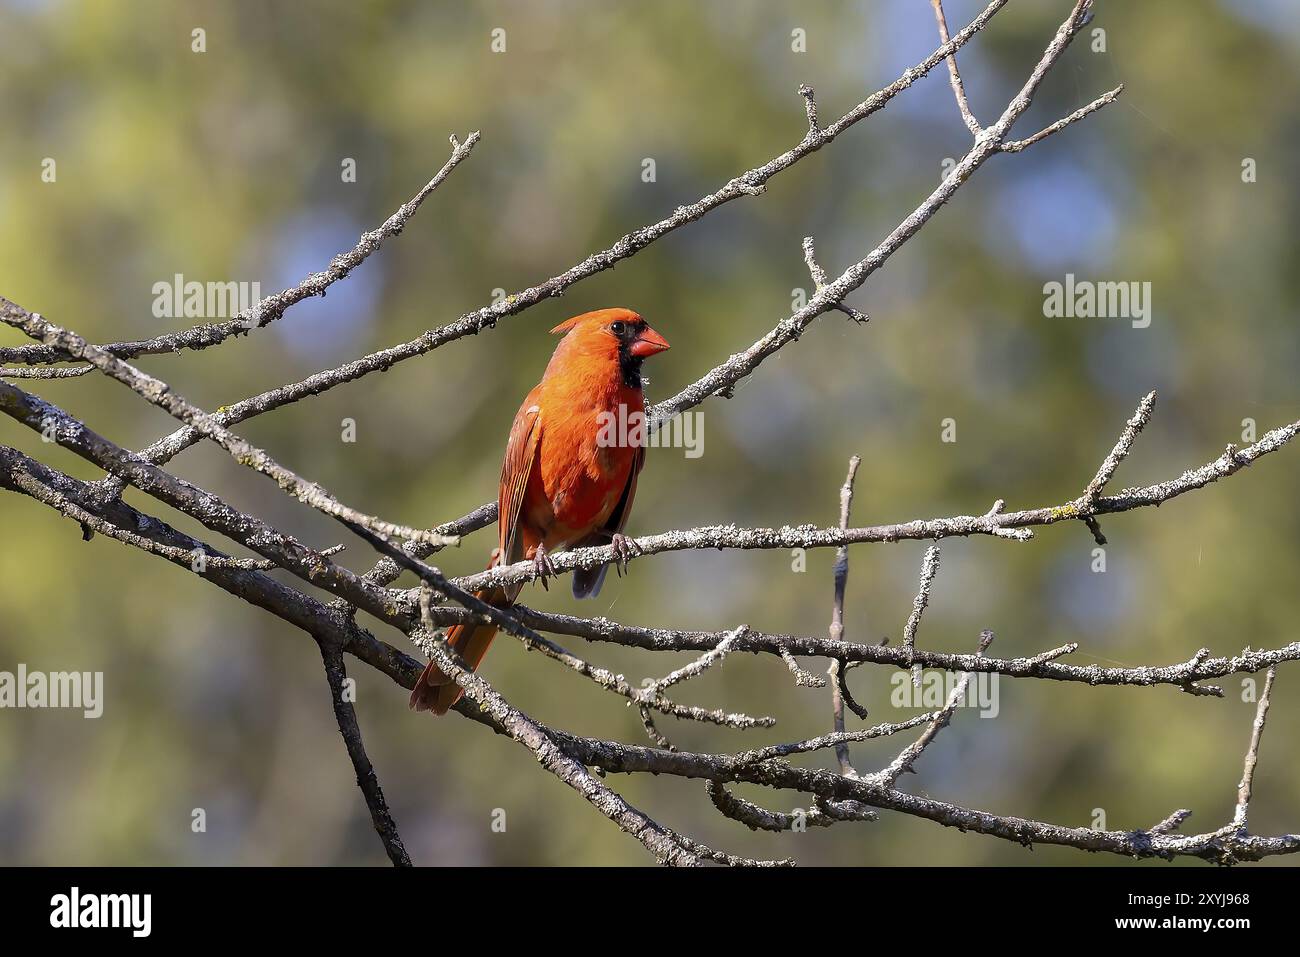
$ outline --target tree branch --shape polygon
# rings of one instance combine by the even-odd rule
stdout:
[[[224,428],[203,410],[189,402],[166,383],[92,345],[75,333],[58,327],[0,296],[0,321],[90,364],[146,400],[193,427],[227,451],[235,461],[274,480],[281,489],[309,506],[346,523],[363,526],[377,534],[390,535],[442,545],[451,543],[443,536],[434,536],[426,531],[392,523],[364,514],[344,505],[319,484],[306,481],[277,462],[264,451]]]
[[[1272,691],[1276,675],[1276,665],[1268,667],[1263,691],[1258,702],[1256,716],[1253,723],[1251,737],[1244,763],[1243,774],[1239,784],[1237,802],[1232,825],[1242,830],[1246,830],[1250,801],[1252,796],[1253,782],[1262,735],[1269,711]]]
[[[957,708],[964,703],[971,673],[964,672],[954,687],[943,709],[933,715],[925,731],[914,743],[904,748],[888,766],[871,776],[871,780],[886,787],[892,787],[902,773],[912,771],[915,762],[950,721]],[[982,656],[995,637],[991,631],[986,630],[980,634],[978,655]]]
[[[354,707],[345,692],[346,672],[340,646],[321,643],[321,651],[331,694],[333,708],[338,726],[354,768],[358,785],[364,796],[376,831],[393,865],[400,867],[411,867],[412,862],[404,846],[388,807],[381,787],[365,749]]]
[[[652,820],[628,804],[621,796],[595,779],[584,766],[561,750],[543,727],[509,704],[482,679],[464,668],[459,659],[426,619],[424,648],[443,673],[461,686],[466,697],[488,715],[507,734],[531,750],[544,768],[583,796],[608,818],[643,844],[660,863],[678,866],[693,866],[699,863],[698,857]],[[430,587],[427,583],[422,595],[422,608],[429,608]]]
[[[844,641],[844,604],[848,573],[848,548],[846,544],[837,550],[834,568],[834,595],[829,637],[833,641]],[[839,659],[832,659],[828,669],[832,692],[832,723],[834,732],[841,734],[845,731],[844,707],[846,700],[844,665]],[[847,529],[851,511],[855,476],[861,460],[859,456],[855,455],[850,458],[847,475],[840,491],[840,530]],[[847,742],[839,742],[835,747],[837,760],[844,775],[856,775]],[[811,239],[805,241],[811,265],[812,257]]]
[[[438,329],[430,329],[417,338],[230,405],[211,418],[221,426],[231,425],[389,368],[399,362],[425,354],[452,341],[494,327],[500,319],[518,314],[538,303],[563,294],[569,287],[630,257],[662,237],[741,196],[755,194],[770,179],[825,146],[855,124],[874,114],[967,42],[1004,6],[1007,0],[992,0],[968,26],[914,67],[826,127],[808,133],[795,147],[729,181],[723,187],[691,204],[678,207],[671,216],[627,234],[610,246],[542,283],[507,296]],[[162,464],[203,437],[197,428],[177,429],[142,452],[142,457],[154,464]],[[410,550],[421,559],[441,547],[431,541],[429,546]],[[110,478],[106,487],[116,487]],[[0,351],[0,362],[7,353]]]
[[[947,58],[951,86],[960,112],[964,122],[972,135],[978,137],[982,132],[982,128],[971,110],[954,53]],[[949,38],[948,28],[941,0],[931,0],[936,19],[941,43],[947,43]]]
[[[781,651],[806,656],[892,666],[905,671],[915,665],[942,670],[996,673],[1009,677],[1040,679],[1096,685],[1151,687],[1167,685],[1186,689],[1189,685],[1230,675],[1256,673],[1281,662],[1300,660],[1300,640],[1272,650],[1245,650],[1235,657],[1211,657],[1208,649],[1202,649],[1185,662],[1163,666],[1118,667],[1080,666],[1057,663],[1056,659],[1079,650],[1074,642],[1034,656],[1002,659],[976,655],[919,650],[910,653],[901,647],[833,641],[823,637],[767,633],[749,630],[732,645],[732,653],[783,655]],[[603,617],[585,618],[540,612],[518,604],[511,609],[520,620],[542,630],[652,651],[708,651],[730,633],[624,625]],[[438,607],[430,611],[440,625],[471,620],[461,609]],[[1200,689],[1221,696],[1221,690]]]
[[[1018,533],[1022,542],[1031,536],[1030,528],[1161,504],[1230,476],[1290,442],[1300,431],[1300,420],[1267,432],[1258,441],[1242,449],[1231,447],[1217,459],[1168,481],[1151,486],[1125,489],[1115,495],[1098,497],[1089,504],[1085,496],[1063,504],[1011,512],[993,510],[981,516],[967,515],[847,529],[814,527],[742,528],[732,525],[705,526],[637,537],[632,560],[664,552],[692,549],[779,549],[837,547],[854,544],[991,535],[1002,537]],[[472,589],[530,581],[534,573],[530,562],[518,562],[456,580],[463,588]],[[614,560],[613,547],[601,545],[559,553],[550,558],[557,573],[599,567]]]
[[[111,343],[98,348],[118,358],[132,358],[142,355],[206,349],[230,338],[264,326],[280,318],[288,308],[307,298],[324,295],[332,284],[344,278],[380,248],[385,240],[400,233],[413,217],[423,202],[469,154],[481,136],[475,130],[462,145],[454,135],[449,138],[453,148],[451,156],[441,169],[412,199],[405,203],[378,228],[363,234],[354,248],[335,257],[325,271],[310,274],[297,285],[274,295],[263,298],[250,309],[225,322],[200,325],[147,340]],[[42,345],[0,349],[0,360],[32,364],[58,362],[79,358],[53,342]]]

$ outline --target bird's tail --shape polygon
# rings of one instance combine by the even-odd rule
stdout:
[[[436,715],[443,715],[461,698],[462,688],[440,670],[435,663],[431,662],[426,665],[410,697],[409,706],[416,711],[430,711]],[[476,624],[455,624],[446,632],[446,640],[472,671],[477,669],[498,630],[496,625]],[[517,597],[520,589],[517,585],[507,588],[495,587],[473,593],[479,599],[500,608],[509,608]]]

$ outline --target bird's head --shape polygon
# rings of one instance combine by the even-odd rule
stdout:
[[[610,308],[582,314],[571,318],[552,329],[552,333],[564,333],[565,338],[555,353],[558,358],[562,353],[579,354],[597,361],[604,361],[617,365],[625,384],[631,387],[639,387],[641,383],[641,363],[647,358],[670,348],[669,343],[637,313],[625,308]]]

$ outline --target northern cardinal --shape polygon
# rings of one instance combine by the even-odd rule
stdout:
[[[539,384],[528,393],[514,418],[499,484],[499,543],[489,567],[531,559],[543,585],[553,570],[546,555],[559,549],[612,543],[617,561],[625,564],[635,548],[623,535],[645,455],[643,427],[610,441],[609,422],[636,422],[635,413],[645,414],[641,370],[643,359],[668,349],[670,344],[633,311],[615,307],[574,316],[550,331],[563,334]],[[442,715],[460,699],[462,689],[430,662],[411,693],[410,707]],[[477,668],[496,633],[496,625],[468,624],[451,626],[445,637],[472,671]],[[609,566],[573,573],[573,594],[579,598],[597,596]],[[477,597],[502,609],[513,605],[523,585],[515,584],[476,592]]]

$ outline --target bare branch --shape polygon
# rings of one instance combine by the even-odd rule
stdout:
[[[225,560],[219,551],[116,499],[99,496],[93,483],[84,483],[0,444],[0,486],[26,494],[62,512],[83,525],[88,515],[105,523],[103,534],[165,559],[304,630],[320,641],[341,642],[346,650],[398,682],[408,681],[412,687],[420,670],[416,661],[361,629],[350,618],[240,562]],[[197,551],[209,555],[202,563],[192,560]]]
[[[814,284],[814,292],[818,292],[827,285],[829,280],[825,271],[819,264],[816,258],[815,246],[813,237],[809,236],[803,239],[802,246],[806,264]]]
[[[1252,734],[1244,762],[1243,774],[1238,786],[1238,795],[1233,821],[1234,826],[1243,830],[1247,828],[1249,807],[1252,794],[1253,782],[1262,735],[1269,711],[1272,690],[1276,675],[1276,665],[1268,667],[1264,687],[1258,702],[1256,715],[1252,727]]]
[[[725,636],[718,644],[694,661],[653,682],[647,690],[652,694],[658,694],[670,687],[696,676],[715,664],[720,664],[736,640],[748,630],[743,624]]]
[[[430,532],[384,521],[345,506],[319,484],[304,480],[277,462],[265,452],[221,426],[207,413],[189,402],[164,382],[88,343],[75,333],[58,327],[0,296],[0,320],[77,358],[84,359],[149,402],[190,425],[225,449],[238,463],[266,475],[300,501],[341,521],[366,527],[376,534],[449,544],[445,536],[433,537]]]
[[[1137,436],[1149,422],[1157,392],[1152,391],[1144,397],[1135,413],[1128,421],[1118,441],[1102,463],[1093,479],[1089,483],[1085,490],[1083,498],[1084,503],[1090,505],[1096,502],[1120,465],[1130,452]]]
[[[1128,455],[1137,436],[1149,421],[1157,392],[1152,391],[1144,397],[1134,415],[1128,422],[1117,443],[1101,465],[1079,500],[1082,519],[1098,545],[1105,547],[1107,540],[1092,510],[1098,498],[1107,485],[1122,462]]]
[[[800,666],[788,648],[778,648],[778,653],[795,679],[797,685],[801,687],[817,688],[825,687],[826,683],[824,679],[807,671]]]
[[[378,228],[363,234],[354,248],[335,257],[325,271],[310,274],[297,285],[261,300],[248,310],[225,322],[201,325],[143,341],[112,343],[99,348],[118,358],[204,349],[279,319],[289,307],[307,298],[324,295],[331,284],[344,278],[380,248],[385,240],[400,233],[410,221],[424,201],[468,155],[481,137],[475,130],[462,145],[454,135],[449,138],[453,148],[451,156],[441,169],[412,199],[405,203]],[[31,364],[57,362],[77,358],[53,343],[43,345],[0,349],[0,361],[24,362]]]
[[[831,623],[829,627],[829,638],[834,641],[842,641],[844,637],[844,604],[848,573],[848,546],[841,546],[837,551],[834,569],[834,594]],[[845,730],[844,708],[846,701],[845,677],[842,663],[835,658],[828,668],[832,693],[832,723],[834,732],[842,734]],[[850,458],[846,478],[840,490],[840,529],[847,529],[850,517],[856,473],[861,461],[859,456],[854,455]],[[836,745],[836,755],[843,774],[856,775],[847,744],[843,742]],[[809,256],[810,269],[814,264],[811,239],[806,239],[805,249]]]
[[[7,471],[0,475],[0,482],[15,491],[19,491],[59,511],[79,524],[86,540],[96,532],[160,556],[182,566],[192,566],[197,573],[207,566],[217,569],[270,570],[278,567],[275,563],[266,559],[233,558],[197,543],[190,549],[165,544],[111,523],[84,508],[49,483],[33,476],[30,470],[34,461],[7,447],[0,445],[0,462]],[[344,546],[337,545],[321,551],[322,556],[336,554],[344,550]]]
[[[768,860],[746,858],[718,851],[698,841],[664,827],[665,832],[687,850],[697,855],[699,858],[730,867],[759,868],[783,868],[796,866],[792,859]]]
[[[833,732],[798,742],[774,745],[739,753],[731,759],[740,764],[761,762],[792,755],[817,751],[847,743],[860,742],[888,736],[910,729],[928,721],[937,720],[943,712],[932,712],[897,722],[880,724],[873,727],[855,731]]]
[[[850,802],[837,806],[819,799],[805,813],[789,813],[770,811],[732,794],[722,785],[714,781],[707,781],[706,791],[715,807],[725,816],[743,823],[752,830],[783,832],[797,829],[799,825],[815,827],[826,827],[844,820],[857,820],[868,821],[877,819],[875,813]]]
[[[913,601],[912,610],[904,627],[903,638],[903,648],[910,652],[915,652],[915,641],[920,622],[925,609],[928,605],[931,588],[939,567],[940,549],[938,545],[930,545],[923,556],[919,579],[918,591]],[[914,666],[912,670],[912,679],[914,686],[920,688],[920,666]]]
[[[26,367],[0,369],[0,378],[27,379],[55,379],[80,377],[94,370],[92,366],[87,365],[78,367],[64,368]]]
[[[644,705],[638,705],[638,713],[643,729],[649,738],[660,747],[670,750],[676,750],[676,746],[658,729],[650,709]]]
[[[1096,685],[1151,687],[1165,685],[1185,688],[1188,684],[1232,675],[1256,673],[1281,662],[1300,660],[1300,640],[1272,650],[1245,650],[1233,657],[1212,658],[1204,649],[1185,662],[1165,666],[1115,667],[1064,665],[1055,660],[1078,650],[1074,642],[1034,656],[1007,659],[915,649],[911,654],[901,647],[832,641],[824,637],[771,634],[750,630],[736,641],[731,652],[782,656],[782,650],[800,655],[890,666],[906,670],[916,664],[937,670],[997,673],[1009,677],[1051,680]],[[541,612],[517,604],[511,609],[520,620],[542,630],[653,651],[706,651],[730,633],[652,628],[621,624],[602,617],[589,619]],[[470,620],[464,611],[441,607],[431,610],[436,620],[444,624]]]
[[[1004,142],[1000,148],[1003,152],[1012,153],[1019,152],[1062,130],[1067,126],[1114,102],[1124,90],[1124,84],[1119,85],[1091,102],[1026,139]]]
[[[801,84],[797,92],[805,99],[805,110],[808,123],[808,136],[815,137],[822,131],[818,119],[818,112],[814,90],[805,84]]]
[[[540,302],[563,294],[569,287],[628,258],[669,233],[698,220],[711,211],[739,197],[752,194],[767,181],[828,144],[862,120],[874,114],[977,34],[1008,1],[994,0],[958,34],[889,85],[875,93],[815,135],[806,135],[797,146],[727,182],[723,187],[689,205],[679,206],[671,216],[626,234],[609,247],[541,283],[505,297],[440,328],[428,330],[420,337],[228,406],[217,419],[221,425],[231,425],[379,371],[385,371],[397,363],[427,353],[457,339],[494,327],[500,319],[519,314]],[[158,465],[199,441],[199,432],[181,429],[160,440],[143,453],[143,457]],[[0,350],[0,362],[7,354]]]
[[[693,866],[699,863],[697,855],[685,847],[669,832],[630,805],[619,795],[592,776],[582,764],[563,752],[543,727],[506,702],[480,677],[464,668],[459,659],[425,617],[425,649],[444,673],[462,687],[467,698],[489,715],[503,731],[532,751],[544,768],[579,793],[622,830],[636,838],[662,863],[679,866]],[[429,608],[430,589],[427,584],[422,593],[421,607]]]
[[[354,707],[346,691],[347,676],[340,647],[321,643],[321,649],[337,723],[355,771],[358,785],[364,795],[374,826],[393,865],[400,867],[411,867],[412,863],[398,832],[372,764],[365,750]]]
[[[948,724],[955,710],[964,703],[971,673],[965,672],[960,677],[943,709],[933,716],[927,728],[915,742],[902,750],[888,766],[870,777],[873,782],[890,788],[902,773],[912,771],[912,766],[929,745]],[[994,638],[993,632],[986,630],[980,634],[978,655],[982,656]]]
[[[676,395],[647,411],[647,418],[652,424],[661,422],[716,395],[730,396],[738,382],[754,372],[767,358],[799,338],[809,325],[859,287],[950,200],[988,158],[998,152],[1009,130],[1029,106],[1041,81],[1055,64],[1081,26],[1088,0],[1078,0],[1069,18],[1062,24],[1028,79],[994,125],[984,130],[971,148],[938,187],[871,252],[817,292],[803,307],[790,315],[744,351],[734,354]]]
[[[439,570],[410,555],[385,539],[358,526],[351,529],[372,544],[379,551],[418,575],[423,583],[458,602],[479,621],[490,622],[523,642],[528,649],[539,651],[591,680],[601,687],[646,708],[652,708],[674,717],[712,723],[736,728],[765,727],[775,723],[775,719],[674,704],[658,691],[633,688],[623,677],[591,664],[569,652],[522,623],[512,610],[502,609],[483,600],[475,593],[463,590],[445,578]],[[425,593],[422,586],[417,620],[431,621],[431,609],[424,604]],[[402,621],[399,610],[385,606],[385,612]]]
[[[846,696],[845,679],[846,664],[837,659],[833,659],[828,667],[827,674],[830,680],[832,695],[832,731],[841,735],[846,729],[844,710],[849,696]],[[857,771],[853,764],[850,751],[846,742],[836,743],[836,757],[842,774],[856,777]],[[858,711],[859,706],[853,709],[855,714],[865,719],[865,711]]]
[[[60,511],[82,525],[166,559],[307,631],[317,642],[326,658],[327,670],[334,691],[336,715],[376,827],[393,864],[410,865],[365,752],[351,705],[341,693],[343,677],[341,658],[333,669],[329,660],[344,648],[396,678],[403,673],[400,653],[378,641],[351,622],[312,599],[250,569],[242,560],[228,559],[155,518],[144,515],[119,501],[93,495],[92,486],[71,478],[6,447],[0,445],[0,486],[19,491]],[[194,554],[207,555],[203,562],[193,561]]]
[[[947,58],[950,81],[963,121],[972,134],[977,137],[981,134],[982,130],[970,107],[954,53]],[[948,28],[941,0],[931,0],[936,19],[941,42],[946,44],[949,39]]]
[[[1078,643],[1072,642],[1066,644],[1031,657],[1026,660],[1032,665],[1050,662],[1073,653],[1078,650]]]
[[[834,683],[833,688],[840,698],[843,706],[847,707],[862,720],[866,720],[870,717],[868,709],[856,701],[851,693],[846,680],[847,671],[864,663],[862,662],[848,662],[841,659],[834,659],[828,669],[828,673]]]
[[[937,539],[1029,531],[1030,527],[1078,520],[1086,510],[1080,499],[1065,504],[1011,512],[992,512],[979,516],[960,516],[850,529],[808,527],[742,528],[733,525],[709,526],[639,537],[634,540],[638,557],[686,549],[777,549],[838,547],[845,544]],[[1112,514],[1165,503],[1185,493],[1201,489],[1246,467],[1264,455],[1277,451],[1300,434],[1300,420],[1270,431],[1245,449],[1228,448],[1219,458],[1168,481],[1152,486],[1125,489],[1113,495],[1100,497],[1089,507],[1093,515]],[[601,545],[552,555],[552,562],[557,572],[595,568],[614,560],[613,548]],[[458,579],[459,584],[470,589],[531,580],[532,566],[526,561]]]
[[[0,381],[0,411],[114,475],[121,477],[145,493],[197,519],[208,528],[230,537],[309,583],[322,587],[399,628],[408,627],[411,619],[394,608],[392,593],[367,581],[259,519],[236,510],[219,497],[143,461],[77,421],[55,405],[28,394],[9,383]],[[361,526],[348,526],[359,535],[375,537]]]
[[[743,782],[810,793],[831,801],[856,801],[873,808],[896,811],[947,826],[1025,845],[1050,844],[1141,858],[1196,857],[1220,863],[1257,860],[1276,855],[1300,853],[1300,834],[1260,837],[1223,829],[1189,837],[1148,831],[1107,831],[997,815],[884,787],[866,778],[855,780],[838,774],[797,768],[777,759],[754,764],[738,762],[732,757],[679,751],[673,752],[554,732],[556,743],[577,760],[612,773],[657,773],[709,780],[719,783]]]
[[[828,284],[828,279],[824,269],[817,261],[813,236],[804,237],[802,245],[806,265],[814,282],[814,293],[818,294]],[[841,302],[834,302],[831,307],[842,312],[852,320],[859,323],[865,323],[869,321],[868,315]]]
[[[1186,809],[1178,809],[1171,813],[1168,817],[1149,829],[1148,833],[1155,835],[1168,834],[1178,830],[1185,821],[1191,817],[1193,811]]]

